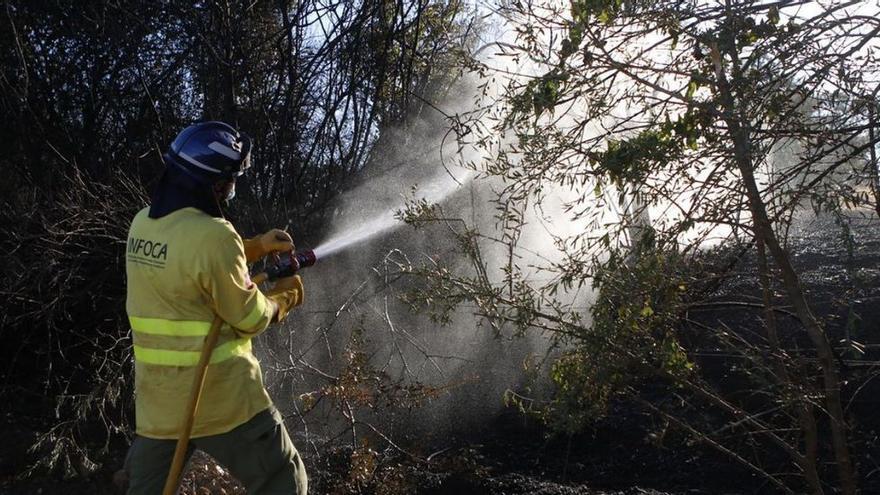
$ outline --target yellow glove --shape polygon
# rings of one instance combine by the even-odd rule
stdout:
[[[277,281],[275,285],[268,293],[267,297],[276,304],[277,310],[273,322],[278,322],[283,320],[291,309],[302,304],[304,300],[304,290],[301,278],[298,274],[293,276],[282,278]]]
[[[286,252],[294,250],[295,246],[291,237],[287,232],[279,229],[273,229],[261,235],[248,240],[243,240],[246,260],[250,263],[258,260],[273,252]]]

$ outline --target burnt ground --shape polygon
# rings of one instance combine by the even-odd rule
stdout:
[[[373,493],[390,494],[530,494],[553,495],[583,494],[658,495],[775,493],[764,482],[728,459],[698,444],[691,444],[672,430],[661,443],[651,436],[657,426],[651,416],[624,402],[613,404],[607,417],[582,434],[569,437],[551,435],[537,424],[511,409],[502,413],[480,430],[461,432],[431,449],[427,460],[414,460],[395,452],[355,452],[342,448],[322,450],[321,459],[307,458],[313,494]],[[790,235],[790,249],[817,315],[821,317],[837,349],[846,384],[843,390],[864,493],[880,493],[880,419],[876,412],[880,396],[880,380],[872,380],[880,366],[880,221],[851,219],[855,250],[849,250],[837,224],[830,218],[798,222]],[[0,419],[0,495],[49,494],[63,493],[67,495],[120,493],[112,477],[121,464],[125,446],[115,447],[117,462],[108,462],[88,479],[33,478],[24,482],[14,477],[24,465],[25,447],[34,438],[17,418],[6,415]],[[240,494],[245,493],[225,471],[205,456],[199,455],[190,463],[181,494]],[[754,253],[746,253],[735,269],[736,274],[718,287],[713,302],[760,302]],[[695,312],[690,316],[708,324],[723,324],[755,333],[762,331],[759,313],[721,304]],[[781,317],[779,323],[785,346],[795,352],[809,347],[793,318]],[[723,370],[718,357],[709,352],[693,358],[710,376],[713,369]],[[690,342],[698,350],[701,342]]]
[[[585,434],[569,437],[549,436],[542,427],[511,408],[480,431],[463,432],[423,460],[416,461],[393,451],[360,454],[343,447],[324,451],[320,459],[307,459],[312,494],[376,493],[381,494],[463,495],[470,494],[502,495],[527,494],[550,495],[644,495],[733,494],[745,492],[731,489],[729,479],[737,479],[754,489],[761,485],[745,471],[708,451],[696,447],[686,450],[659,447],[648,440],[653,424],[649,416],[634,413],[623,404],[618,404],[608,417]],[[124,493],[114,483],[113,477],[125,453],[118,451],[118,463],[106,465],[88,479],[62,480],[47,478],[15,482],[10,478],[0,480],[0,495],[49,494],[62,493],[72,495]],[[241,495],[246,493],[228,473],[207,455],[197,453],[190,463],[180,493],[186,495]]]

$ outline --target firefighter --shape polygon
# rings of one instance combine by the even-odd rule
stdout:
[[[224,321],[208,370],[187,456],[196,448],[211,455],[245,485],[250,495],[307,493],[307,479],[303,462],[291,441],[281,417],[263,386],[261,368],[253,353],[251,340],[303,302],[304,290],[299,275],[279,280],[266,296],[249,279],[247,264],[274,252],[293,251],[292,237],[278,229],[245,241],[222,215],[221,204],[233,199],[236,179],[250,166],[251,138],[222,122],[202,122],[186,128],[174,140],[164,157],[166,168],[150,204],[136,215],[129,230],[126,251],[127,293],[126,308],[132,329],[135,366],[136,435],[125,461],[130,495],[160,495],[169,470],[201,348],[215,314]]]

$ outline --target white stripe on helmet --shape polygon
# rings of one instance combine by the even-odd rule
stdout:
[[[178,155],[197,167],[210,172],[219,174],[223,172],[218,169],[209,166],[202,163],[193,157],[181,151]]]
[[[233,160],[240,161],[241,159],[241,154],[237,151],[231,148],[220,142],[214,141],[209,144],[208,148],[221,154]]]

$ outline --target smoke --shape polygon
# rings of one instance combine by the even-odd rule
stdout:
[[[532,334],[514,338],[500,336],[472,314],[474,309],[463,304],[444,324],[433,321],[428,314],[413,312],[401,299],[414,282],[398,278],[400,265],[439,261],[465,274],[470,268],[449,232],[440,225],[413,230],[395,218],[408,201],[423,199],[442,206],[445,216],[460,219],[486,233],[496,233],[500,227],[498,195],[505,185],[498,179],[479,174],[484,158],[476,148],[459,148],[447,117],[471,111],[484,80],[467,74],[452,93],[460,97],[438,103],[404,128],[384,129],[358,184],[337,200],[327,238],[315,248],[319,263],[302,272],[306,292],[305,303],[259,349],[271,394],[283,412],[301,419],[302,427],[291,430],[307,442],[338,438],[351,439],[380,432],[407,448],[450,443],[455,435],[466,436],[493,421],[504,407],[503,397],[507,389],[540,394],[540,384],[526,373],[525,364],[545,357],[551,344],[545,335]],[[503,280],[502,268],[513,255],[529,281],[541,284],[548,273],[543,269],[564,256],[553,240],[586,228],[566,207],[583,193],[568,187],[548,187],[539,206],[523,212],[523,225],[514,254],[491,242],[484,242],[483,252],[492,282]],[[352,370],[351,355],[354,348],[364,350],[369,366],[395,384],[422,384],[433,388],[416,407],[402,402],[389,407],[358,404],[346,413],[329,390]],[[576,311],[586,310],[591,295],[576,292],[561,295]],[[495,136],[497,146],[504,146],[504,136]],[[477,170],[460,165],[473,163]]]

